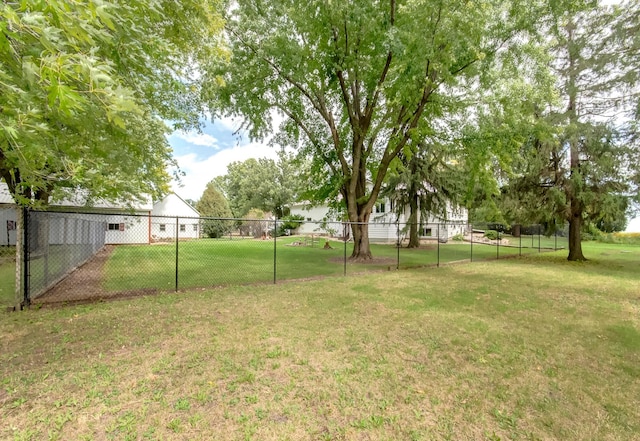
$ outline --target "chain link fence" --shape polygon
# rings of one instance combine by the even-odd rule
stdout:
[[[53,304],[83,302],[166,291],[174,291],[221,286],[260,283],[276,283],[280,281],[424,267],[435,267],[446,264],[512,257],[530,253],[565,248],[567,239],[561,230],[550,235],[542,226],[509,228],[504,226],[484,226],[480,229],[465,223],[436,223],[417,225],[412,229],[417,236],[411,241],[411,224],[372,221],[368,225],[371,259],[352,259],[353,243],[353,224],[346,222],[285,221],[273,219],[230,219],[154,216],[147,214],[75,213],[25,211],[24,223],[23,284],[24,304]],[[0,264],[0,276],[4,268],[15,262]],[[8,287],[1,282],[0,293]]]

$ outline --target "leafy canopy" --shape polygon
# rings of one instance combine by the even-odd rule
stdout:
[[[252,209],[259,209],[265,212],[270,212],[280,218],[284,215],[288,205],[296,201],[301,183],[299,179],[302,165],[297,164],[286,152],[280,151],[278,161],[266,158],[256,159],[252,158],[242,162],[234,162],[228,165],[226,174],[215,179],[216,184],[225,194],[230,202],[231,209],[235,217],[242,218]]]
[[[478,76],[485,64],[491,62],[520,31],[535,27],[535,19],[546,2],[514,1],[486,1],[480,2],[431,0],[351,1],[238,0],[228,13],[228,35],[233,54],[230,65],[219,71],[225,80],[219,102],[225,112],[244,116],[254,137],[264,136],[271,128],[271,111],[275,109],[287,118],[280,128],[279,142],[297,147],[302,154],[313,158],[312,173],[317,199],[337,199],[340,194],[350,220],[364,223],[354,230],[354,257],[370,257],[366,224],[392,161],[403,149],[420,144],[428,134],[438,130],[433,120],[443,108],[462,104],[465,90],[477,87]]]
[[[18,2],[3,2],[0,6],[0,176],[7,182],[18,203],[31,204],[81,189],[90,197],[129,199],[144,193],[157,197],[167,190],[169,178],[166,167],[173,163],[165,135],[169,129],[162,120],[170,120],[182,127],[195,126],[200,109],[201,80],[196,69],[221,56],[218,34],[223,23],[215,11],[215,2],[188,0],[182,2],[145,0],[138,1],[64,0],[48,1],[27,0]]]

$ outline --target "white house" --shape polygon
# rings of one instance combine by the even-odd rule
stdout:
[[[15,205],[12,197],[6,184],[0,181],[0,245],[15,245],[16,241],[16,234],[15,225],[16,220]]]
[[[150,229],[151,241],[158,241],[167,240],[176,238],[176,230],[180,239],[192,239],[199,238],[200,232],[200,213],[182,198],[175,193],[171,193],[161,200],[155,203],[151,212]]]
[[[131,207],[125,209],[125,204],[120,205],[104,201],[96,201],[91,207],[87,207],[81,197],[71,199],[52,204],[52,212],[70,211],[67,215],[58,214],[49,216],[49,244],[72,243],[83,240],[80,221],[85,220],[104,223],[105,244],[147,244],[157,240],[165,240],[175,237],[176,227],[180,238],[199,238],[199,213],[179,196],[172,193],[154,204],[150,198],[136,203]],[[5,182],[0,182],[0,245],[16,245],[16,205]]]
[[[372,242],[396,243],[398,237],[403,238],[408,235],[407,223],[410,215],[409,207],[405,207],[398,217],[394,205],[395,201],[385,198],[380,200],[376,204],[371,215],[369,223],[369,237]],[[454,207],[448,203],[446,221],[438,216],[431,215],[427,218],[421,218],[419,214],[420,234],[422,239],[449,239],[458,234],[464,234],[468,221],[468,211],[462,207]],[[291,206],[290,210],[292,215],[302,215],[306,221],[298,228],[298,234],[325,234],[334,232],[341,237],[341,222],[335,219],[326,205],[312,206],[308,203],[296,203]]]

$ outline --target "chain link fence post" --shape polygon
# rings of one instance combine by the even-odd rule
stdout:
[[[473,231],[473,224],[470,224],[470,262],[473,262],[473,240],[474,236]]]
[[[22,271],[23,296],[22,307],[28,307],[30,304],[30,289],[29,285],[30,279],[30,260],[29,251],[30,247],[29,245],[30,237],[29,233],[30,223],[30,210],[25,207],[22,210],[23,233],[22,262],[21,261]]]
[[[396,269],[399,270],[400,258],[400,249],[401,245],[400,236],[399,219],[396,222],[396,237],[397,257],[397,265]]]
[[[277,218],[278,217],[274,216],[274,220],[273,241],[273,283],[276,284],[277,280],[277,241],[276,243],[277,235]]]
[[[440,265],[440,223],[438,223],[437,226],[437,267],[441,266]]]
[[[179,283],[179,219],[180,218],[176,217],[176,222],[175,227],[176,225],[175,234],[176,235],[175,242],[175,291],[177,292],[178,291]]]
[[[348,230],[344,227],[344,223],[343,225],[343,239],[344,247],[343,256],[344,276],[348,275],[347,274],[347,236],[346,231]],[[349,227],[350,229],[350,224]]]

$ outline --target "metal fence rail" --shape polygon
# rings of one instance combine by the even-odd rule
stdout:
[[[566,239],[560,231],[545,237],[542,226],[522,227],[512,232],[510,228],[477,228],[465,223],[426,223],[418,226],[419,247],[408,248],[410,225],[399,221],[373,220],[368,227],[373,259],[365,261],[350,259],[353,248],[352,224],[348,222],[322,222],[302,221],[297,224],[277,219],[230,219],[163,216],[136,213],[85,213],[27,211],[24,218],[24,303],[50,304],[88,301],[159,292],[255,283],[276,283],[280,281],[422,267],[435,267],[445,264],[512,257],[566,247]]]

